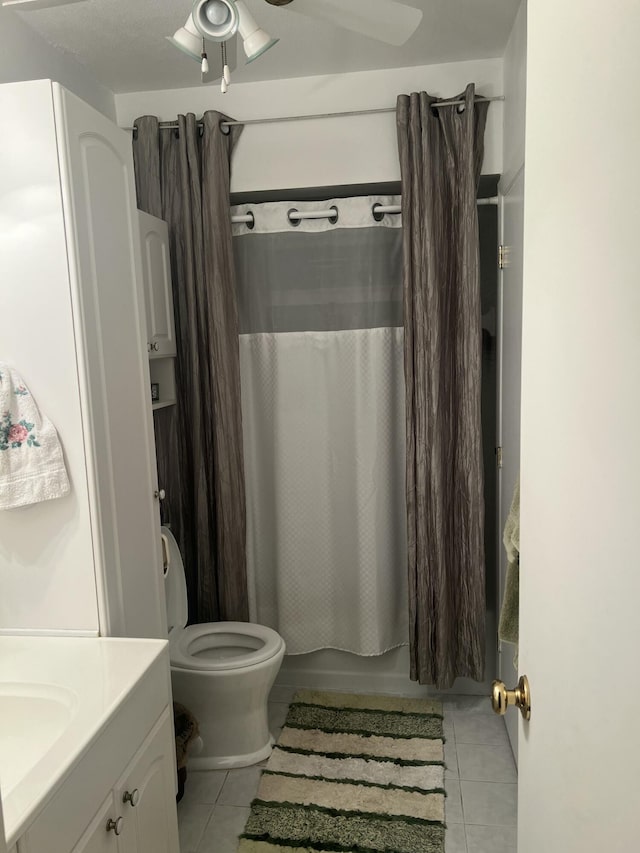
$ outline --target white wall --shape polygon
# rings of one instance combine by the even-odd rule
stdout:
[[[0,7],[0,83],[6,83],[30,80],[50,79],[64,86],[110,118],[115,120],[115,106],[112,92],[97,82],[86,69],[73,59],[48,44],[13,11]]]
[[[476,82],[479,94],[502,95],[502,59],[497,59],[323,76],[308,77],[232,85],[227,95],[222,96],[217,85],[160,92],[145,92],[116,95],[117,121],[122,126],[131,126],[135,118],[147,114],[157,115],[161,120],[173,120],[178,113],[194,112],[200,116],[205,110],[218,109],[235,118],[245,119],[395,107],[397,94],[423,90],[439,96],[452,96],[462,91],[468,82]],[[389,114],[252,126],[246,126],[235,153],[232,174],[232,191],[237,192],[293,187],[336,185],[400,180],[394,115]],[[490,105],[486,134],[484,174],[502,172],[502,103]]]
[[[502,185],[506,190],[524,163],[525,153],[526,68],[527,3],[523,0],[519,10],[505,51],[503,69],[505,102],[504,107],[503,178]]]
[[[640,297],[637,232],[640,221],[640,116],[633,95],[640,76],[640,4],[635,0],[584,0],[580,3],[534,0],[528,9],[523,342],[520,671],[530,677],[533,701],[532,722],[520,732],[519,853],[638,850],[639,803],[638,757],[640,753],[638,650],[640,646],[638,529],[640,517]]]

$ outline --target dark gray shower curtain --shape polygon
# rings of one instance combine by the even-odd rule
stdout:
[[[201,131],[193,114],[177,117],[178,130],[160,130],[156,117],[146,116],[136,120],[133,146],[139,207],[169,223],[178,358],[176,366],[177,406],[159,410],[154,415],[160,483],[168,493],[162,515],[170,523],[183,552],[188,587],[191,621],[202,622],[224,620],[249,621],[246,571],[244,470],[243,466],[238,327],[230,215],[230,159],[241,130],[237,125],[224,134],[219,123],[227,117],[212,111],[205,113]]]
[[[483,679],[485,654],[485,579],[483,525],[484,513],[481,420],[481,328],[478,233],[476,195],[483,155],[483,141],[488,103],[474,103],[474,86],[469,84],[464,95],[465,107],[432,108],[436,99],[423,92],[398,97],[397,124],[402,183],[402,209],[404,236],[404,304],[407,429],[406,434],[406,468],[411,668],[411,679],[442,688],[450,687],[457,676]]]

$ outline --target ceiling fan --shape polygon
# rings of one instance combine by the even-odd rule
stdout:
[[[194,0],[192,11],[185,24],[168,40],[195,59],[201,58],[203,75],[209,68],[205,44],[207,40],[222,43],[224,56],[226,44],[236,33],[240,35],[248,62],[252,62],[278,43],[279,39],[272,37],[258,25],[246,5],[245,0]],[[265,0],[268,4],[280,7],[291,6],[293,10],[314,18],[318,18],[396,46],[404,44],[417,28],[422,18],[422,11],[393,0]],[[230,79],[230,69],[224,57],[221,84],[222,93],[226,92]]]
[[[423,16],[422,11],[395,0],[264,0],[270,5],[289,9],[306,16],[330,22],[338,26],[386,43],[396,46],[402,45],[411,37],[418,27]],[[25,11],[31,9],[35,10],[74,3],[82,0],[2,0],[2,6],[11,7]]]

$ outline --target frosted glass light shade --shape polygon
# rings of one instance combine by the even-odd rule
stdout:
[[[234,36],[239,27],[239,14],[236,3],[232,0],[194,0],[192,16],[196,29],[205,39],[217,42],[227,41]]]
[[[202,51],[202,37],[195,26],[192,16],[190,14],[183,27],[179,28],[172,37],[166,37],[168,41],[188,56],[200,63]]]
[[[271,37],[267,32],[260,28],[242,0],[234,0],[239,14],[239,32],[243,40],[243,46],[247,59],[247,63],[252,62],[276,44],[278,43],[279,39]]]

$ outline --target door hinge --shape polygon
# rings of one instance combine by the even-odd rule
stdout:
[[[508,265],[508,261],[509,247],[501,244],[499,245],[498,258],[498,264],[500,270],[504,269]]]
[[[497,469],[501,469],[503,466],[503,447],[499,446],[495,448]]]

